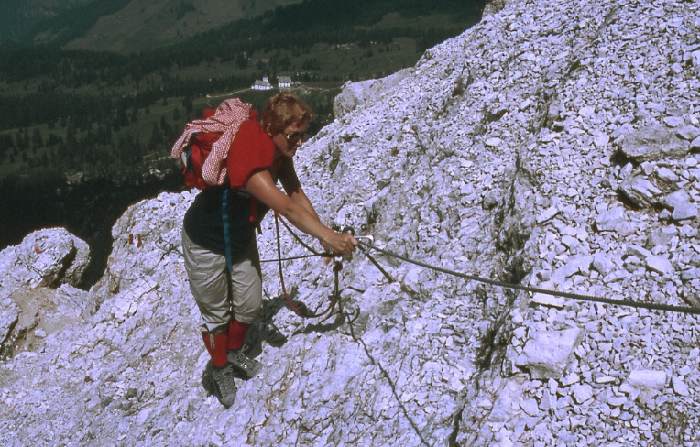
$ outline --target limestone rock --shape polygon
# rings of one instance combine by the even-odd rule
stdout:
[[[667,376],[664,371],[650,370],[632,370],[628,378],[628,383],[632,386],[638,388],[645,388],[658,390],[664,388],[666,384]]]
[[[612,231],[624,236],[633,233],[635,229],[632,223],[626,219],[625,210],[622,206],[617,206],[598,215],[595,222],[597,230],[602,232],[607,231]]]
[[[672,384],[674,392],[679,395],[686,397],[690,395],[688,387],[683,380],[683,378],[678,376],[672,376]]]
[[[624,180],[619,187],[619,191],[633,203],[640,207],[651,206],[659,201],[660,196],[662,192],[650,179],[640,175],[632,175]]]
[[[650,256],[646,258],[646,264],[649,269],[657,272],[664,275],[669,275],[674,271],[674,267],[667,257],[661,256]]]
[[[609,256],[604,253],[600,252],[594,255],[592,264],[593,268],[601,274],[606,275],[612,271],[615,267],[614,263]]]
[[[0,264],[0,273],[6,282],[17,284],[26,284],[32,287],[56,287],[64,283],[74,285],[78,285],[90,259],[88,244],[61,228],[52,228],[37,231],[26,236],[19,245],[7,248],[0,253],[3,260]]]
[[[526,344],[523,350],[523,354],[517,361],[518,366],[528,369],[533,378],[557,378],[561,375],[573,351],[579,342],[583,334],[580,328],[576,327],[561,331],[537,331]]]
[[[690,145],[690,149],[694,151],[696,151],[700,150],[700,136],[699,136],[692,140],[692,141]]]
[[[552,281],[556,284],[563,284],[566,278],[568,278],[578,273],[584,273],[588,271],[593,260],[593,257],[589,256],[578,256],[568,259],[562,267],[556,269],[552,274]]]
[[[547,222],[560,212],[556,207],[550,207],[540,213],[537,218],[537,223],[540,224]]]
[[[356,109],[367,105],[381,96],[382,92],[389,91],[404,79],[412,74],[412,69],[405,69],[381,79],[371,80],[356,82],[347,82],[343,87],[341,93],[336,96],[334,100],[334,116],[338,118]]]
[[[697,218],[698,210],[697,205],[691,202],[688,194],[682,190],[677,190],[665,197],[663,201],[664,205],[673,211],[672,217],[674,221],[680,221]]]
[[[13,352],[12,344],[15,338],[13,333],[19,318],[19,309],[15,302],[7,296],[0,303],[0,360]]]
[[[700,135],[700,128],[692,125],[686,125],[680,127],[675,130],[676,135],[683,139],[691,141],[692,140]]]
[[[554,296],[546,294],[540,293],[534,293],[531,299],[532,302],[542,305],[560,309],[564,307],[565,303],[564,299]]]
[[[529,399],[525,399],[520,402],[520,406],[523,411],[527,414],[531,416],[535,416],[539,414],[539,408],[536,400],[531,398]]]
[[[523,387],[522,380],[518,378],[512,378],[514,379],[507,380],[500,390],[497,397],[494,402],[493,407],[489,415],[489,421],[500,422],[508,420],[512,418],[519,405],[520,398],[523,392]]]
[[[112,445],[433,445],[676,445],[690,442],[700,424],[697,319],[689,315],[566,299],[563,308],[528,305],[528,294],[437,273],[379,253],[372,253],[386,276],[361,252],[345,262],[339,276],[343,308],[352,318],[300,319],[281,304],[275,263],[263,263],[265,315],[288,339],[281,347],[254,343],[262,369],[254,379],[239,382],[235,411],[225,411],[198,383],[209,356],[199,339],[200,314],[186,282],[180,244],[182,218],[195,193],[166,193],[131,206],[113,226],[113,249],[103,277],[90,291],[36,289],[0,278],[0,307],[17,298],[63,306],[55,312],[44,308],[27,346],[0,364],[0,429],[3,444]],[[501,10],[460,35],[427,50],[405,78],[384,88],[371,82],[295,156],[295,166],[306,192],[323,221],[365,227],[378,246],[435,265],[485,277],[534,285],[551,282],[552,288],[604,297],[678,304],[691,303],[700,287],[698,230],[695,220],[673,221],[671,208],[625,208],[618,193],[621,182],[633,175],[645,177],[665,192],[684,191],[690,204],[698,204],[700,176],[697,149],[675,150],[695,146],[684,126],[698,126],[699,87],[692,55],[700,26],[700,2],[678,0],[653,1],[507,0]],[[316,258],[284,262],[286,286],[311,308],[325,307],[334,288],[332,272]],[[682,396],[682,385],[661,390],[628,384],[624,373],[642,366],[682,377],[690,396]],[[265,218],[258,240],[262,260],[276,258],[275,222]],[[664,256],[678,271],[663,276],[646,268],[647,256]],[[281,231],[281,251],[292,256],[309,254],[285,231]],[[0,257],[0,271],[14,271],[16,246]],[[623,140],[631,148],[647,145],[636,160],[618,152]],[[18,306],[15,313],[2,314],[0,328],[24,318]],[[67,326],[42,325],[61,313],[69,316]],[[659,125],[663,130],[645,140],[634,134]],[[253,324],[254,340],[263,340],[260,322]],[[677,425],[676,414],[684,415],[684,429]],[[580,336],[564,336],[575,325]]]
[[[692,61],[694,68],[696,76],[700,76],[700,50],[699,50],[692,52]]]
[[[676,137],[672,131],[660,126],[646,126],[623,137],[619,144],[619,149],[624,156],[635,161],[655,160],[664,157],[681,157],[688,153],[689,149],[688,143]]]
[[[586,384],[579,384],[573,386],[574,399],[578,404],[582,404],[587,401],[593,397],[593,391],[591,386]]]

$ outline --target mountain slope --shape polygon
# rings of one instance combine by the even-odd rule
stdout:
[[[208,357],[198,338],[198,312],[187,285],[179,245],[182,216],[194,195],[189,192],[161,196],[131,206],[113,227],[114,247],[104,278],[86,294],[63,285],[54,295],[90,303],[79,323],[52,332],[44,328],[34,348],[0,363],[0,428],[6,444],[142,444],[326,446],[539,445],[691,446],[700,442],[700,359],[698,315],[546,298],[455,278],[374,253],[385,275],[362,253],[345,262],[339,279],[347,320],[301,320],[271,298],[265,312],[290,338],[282,347],[262,346],[260,376],[239,384],[236,406],[227,411],[200,389],[200,373]],[[700,283],[700,238],[697,225],[700,196],[700,70],[698,4],[681,1],[514,0],[466,32],[427,51],[413,69],[390,78],[345,90],[343,114],[300,149],[296,166],[307,193],[326,221],[365,227],[380,246],[435,265],[519,284],[642,302],[695,307]],[[32,292],[33,267],[48,247],[29,243],[8,249],[0,255],[2,322],[10,321],[5,310]],[[331,270],[316,258],[286,263],[287,284],[311,307],[326,305],[334,283]],[[260,242],[262,259],[276,255],[273,221],[266,220]],[[279,289],[274,264],[264,263],[265,291],[274,297]],[[291,256],[307,252],[285,232],[281,252]]]
[[[180,41],[195,34],[214,28],[239,19],[254,17],[279,6],[297,3],[302,0],[268,0],[264,1],[248,0],[208,0],[204,1],[178,0],[155,0],[151,1],[133,0],[114,14],[102,17],[83,35],[67,43],[66,48],[73,49],[105,50],[121,52],[131,52],[144,51]]]
[[[70,49],[104,50],[122,52],[138,52],[177,42],[197,33],[208,30],[239,19],[252,18],[279,6],[297,3],[302,0],[195,0],[72,0],[65,2],[53,0],[8,0],[0,5],[0,43],[14,42],[23,46],[35,44],[46,44],[54,46],[65,46]]]
[[[24,42],[32,36],[36,26],[43,21],[51,19],[72,9],[87,5],[96,1],[94,0],[69,0],[65,1],[57,0],[4,0],[0,5],[0,43],[11,41],[16,41]]]

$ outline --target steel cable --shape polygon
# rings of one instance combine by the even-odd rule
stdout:
[[[467,274],[442,267],[431,265],[385,249],[380,248],[371,243],[359,241],[360,245],[368,249],[372,249],[385,255],[399,259],[418,266],[465,279],[479,282],[505,288],[520,290],[583,301],[588,301],[597,302],[619,306],[623,306],[670,312],[678,312],[688,314],[700,315],[700,308],[696,308],[687,306],[679,306],[667,304],[641,302],[625,299],[618,300],[596,296],[567,292],[563,292],[534,287],[529,287],[520,285]]]

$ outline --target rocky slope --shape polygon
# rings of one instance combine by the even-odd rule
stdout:
[[[187,287],[179,246],[179,222],[194,194],[164,194],[131,207],[113,227],[114,249],[103,279],[88,292],[26,283],[31,242],[2,251],[0,265],[12,281],[2,285],[2,297],[20,303],[26,294],[72,297],[79,320],[56,330],[46,329],[0,364],[0,431],[6,444],[233,445],[519,445],[700,446],[699,316],[556,299],[465,281],[378,255],[389,279],[361,253],[345,264],[340,277],[345,309],[359,315],[345,324],[301,320],[270,298],[265,313],[290,339],[278,349],[264,344],[258,358],[265,366],[258,377],[240,384],[236,407],[226,412],[200,388],[200,373],[208,357],[198,339],[198,313]],[[698,307],[700,284],[700,243],[697,205],[700,200],[700,5],[683,1],[511,1],[470,30],[426,52],[415,68],[389,79],[347,88],[338,101],[339,117],[298,153],[297,170],[322,217],[339,224],[364,225],[381,246],[436,265],[491,278],[618,299]],[[331,271],[318,260],[297,260],[286,263],[286,280],[311,307],[326,303],[334,285]],[[267,221],[260,242],[263,259],[275,255],[273,223]],[[273,298],[280,291],[274,265],[264,264],[266,294]],[[305,250],[283,233],[283,252],[294,255]],[[34,328],[21,333],[4,337],[22,342]]]

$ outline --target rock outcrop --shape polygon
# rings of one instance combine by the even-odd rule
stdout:
[[[361,252],[345,264],[340,277],[344,309],[356,318],[325,322],[301,320],[270,297],[265,313],[289,338],[280,348],[264,345],[258,358],[265,366],[258,377],[239,384],[237,404],[227,412],[198,383],[208,356],[198,339],[198,312],[187,285],[179,247],[179,223],[194,194],[164,194],[131,207],[114,226],[114,250],[103,279],[84,296],[80,321],[40,339],[0,365],[0,432],[6,445],[38,444],[347,445],[502,445],[691,446],[700,443],[700,356],[698,315],[553,299],[452,277],[374,253],[383,273]],[[700,264],[697,205],[700,200],[700,157],[697,150],[700,105],[697,54],[700,44],[700,4],[686,1],[520,1],[510,0],[464,33],[429,50],[401,81],[381,88],[380,97],[349,107],[299,152],[296,168],[307,192],[326,221],[366,228],[381,246],[424,262],[480,276],[544,288],[646,302],[698,307]],[[310,308],[326,304],[333,287],[332,272],[319,260],[298,260],[285,263],[286,282]],[[259,241],[262,259],[275,257],[274,223],[266,221]],[[265,293],[274,298],[280,290],[274,264],[264,263]],[[288,255],[306,254],[303,248],[284,232],[281,249]]]
[[[31,288],[44,287],[54,288],[64,283],[76,286],[80,283],[82,275],[90,260],[89,248],[86,242],[71,234],[62,228],[52,228],[35,232],[27,236],[19,245],[6,248],[0,258],[0,273],[3,289],[14,288],[23,285]]]
[[[11,356],[17,349],[22,350],[35,344],[33,339],[46,337],[48,333],[57,331],[68,324],[79,321],[79,316],[85,305],[80,296],[82,292],[76,289],[90,260],[89,246],[85,242],[61,228],[53,228],[37,231],[27,236],[19,245],[6,248],[0,257],[0,358]]]
[[[381,79],[376,79],[357,82],[348,82],[344,85],[340,94],[338,94],[334,100],[334,116],[338,118],[360,107],[364,107],[368,106],[373,102],[381,101],[384,97],[384,93],[390,93],[404,79],[410,76],[413,71],[410,69],[405,69]]]

